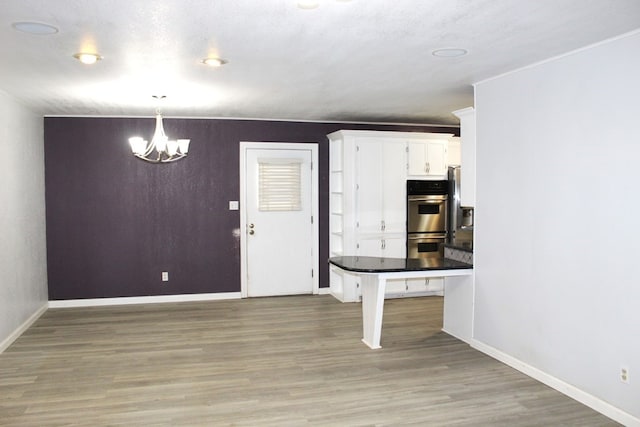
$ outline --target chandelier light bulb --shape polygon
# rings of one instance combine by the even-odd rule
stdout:
[[[134,154],[143,155],[145,151],[145,148],[148,142],[141,137],[132,137],[128,139]]]
[[[169,156],[173,156],[177,154],[178,148],[178,146],[177,141],[173,140],[169,140],[168,142],[167,140],[167,153]]]
[[[179,139],[177,140],[178,148],[179,152],[180,152],[186,155],[188,152],[190,141],[190,139]]]

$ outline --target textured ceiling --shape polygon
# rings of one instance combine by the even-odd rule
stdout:
[[[302,10],[291,0],[0,0],[0,88],[43,115],[150,116],[157,105],[151,95],[167,95],[162,109],[167,116],[198,117],[228,117],[305,120],[358,121],[457,124],[453,110],[473,105],[472,83],[639,28],[640,24],[640,0],[356,0],[346,1],[325,0],[317,10]],[[11,28],[15,21],[38,21],[58,27],[59,33],[47,36],[26,34]],[[82,65],[72,57],[74,53],[95,49],[104,59],[93,66]],[[437,58],[430,53],[436,48],[459,47],[470,51],[462,58]],[[230,62],[219,69],[205,66],[199,62],[210,55],[218,55]]]

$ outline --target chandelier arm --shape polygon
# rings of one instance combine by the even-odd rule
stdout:
[[[155,147],[153,141],[149,141],[147,145],[146,149],[143,155],[144,157],[148,157],[153,151]]]
[[[179,154],[181,155],[175,155],[163,160],[162,159],[162,163],[167,163],[177,161],[187,156],[183,154]]]
[[[161,163],[158,161],[156,161],[152,159],[150,159],[139,154],[134,154],[134,156],[140,159],[150,163]]]
[[[134,156],[140,159],[150,163],[168,163],[176,161],[188,156],[185,154],[178,154],[174,156],[163,158],[160,155],[159,157],[155,159],[151,158],[138,154],[134,154]]]

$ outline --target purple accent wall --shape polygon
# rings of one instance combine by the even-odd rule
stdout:
[[[187,119],[164,119],[164,126],[168,136],[192,138],[189,158],[170,164],[151,164],[132,157],[127,139],[134,134],[150,138],[155,124],[152,118],[44,118],[48,280],[50,300],[227,292],[240,292],[240,240],[232,234],[240,224],[239,211],[228,211],[228,200],[239,200],[239,141],[289,142],[315,142],[319,143],[320,275],[320,287],[328,287],[328,272],[323,266],[328,256],[328,133],[341,129],[390,130],[458,133],[457,129],[419,126],[371,125],[243,120]],[[160,271],[169,271],[170,281],[164,284],[160,279]]]

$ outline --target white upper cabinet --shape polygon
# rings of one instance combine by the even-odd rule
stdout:
[[[447,138],[439,139],[413,140],[408,142],[408,175],[416,177],[427,176],[444,177],[447,173],[447,147],[450,134]]]
[[[460,201],[462,206],[474,207],[476,198],[476,124],[475,111],[473,107],[469,107],[461,110],[454,111],[453,114],[460,118],[461,148],[461,166],[460,171],[461,175],[460,184]]]
[[[381,190],[383,194],[383,231],[386,233],[399,233],[404,234],[406,230],[406,152],[404,144],[388,143],[383,145],[381,164],[382,174],[383,178]],[[395,253],[404,255],[404,243],[402,251]]]
[[[382,148],[382,143],[374,139],[360,139],[355,141],[356,145],[355,161],[355,176],[356,187],[354,192],[356,199],[356,218],[357,222],[355,225],[359,233],[379,233],[383,231],[383,194],[381,190],[383,183],[383,171],[381,166]]]
[[[461,166],[461,143],[459,137],[453,137],[448,141],[447,156],[447,166]]]
[[[389,141],[379,137],[357,137],[354,142],[356,146],[355,155],[356,208],[357,228],[358,233],[404,233],[406,218],[406,172],[405,168],[406,160],[406,151],[404,143],[393,140]]]

